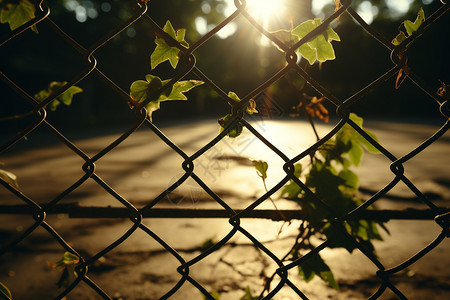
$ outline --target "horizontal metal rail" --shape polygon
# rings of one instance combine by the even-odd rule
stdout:
[[[118,207],[100,207],[80,206],[76,203],[61,204],[45,210],[46,214],[66,214],[71,218],[127,218],[135,213],[126,208]],[[196,218],[208,219],[219,218],[231,218],[232,216],[228,211],[221,209],[188,209],[184,208],[180,209],[166,208],[153,208],[142,213],[142,218],[185,218],[189,219]],[[404,210],[391,210],[387,209],[379,210],[365,210],[354,217],[357,219],[387,221],[395,219],[400,220],[433,220],[437,216],[435,211],[431,209],[415,209],[409,208]],[[261,209],[259,210],[253,210],[241,215],[241,218],[252,219],[269,219],[275,221],[304,220],[306,215],[300,210],[285,210]],[[0,214],[31,214],[41,212],[32,207],[25,205],[4,205],[0,207]],[[449,213],[450,209],[446,208],[440,208],[441,214]],[[236,215],[243,211],[241,210],[235,210]]]

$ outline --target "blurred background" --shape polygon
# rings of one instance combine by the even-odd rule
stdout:
[[[194,52],[198,68],[226,92],[234,91],[242,98],[284,66],[284,55],[246,20],[241,16],[229,24]],[[42,22],[37,27],[39,34],[29,31],[1,47],[1,68],[4,73],[31,95],[47,87],[50,81],[69,81],[86,66],[81,55]],[[343,101],[393,67],[389,50],[376,41],[346,13],[332,24],[342,41],[333,43],[337,59],[310,67],[311,75],[333,94]],[[144,19],[140,19],[94,53],[98,68],[128,93],[131,83],[150,73],[166,79],[176,73],[166,61],[154,70],[150,70],[150,55],[155,47],[155,32]],[[134,1],[53,0],[45,2],[51,10],[51,19],[85,48],[89,48],[102,37],[128,19],[134,12]],[[70,108],[62,105],[54,112],[49,112],[49,119],[60,128],[81,128],[128,123],[135,118],[124,99],[119,97],[112,89],[91,73],[78,84],[85,92],[76,95]],[[351,107],[353,111],[367,118],[426,121],[441,117],[438,105],[407,79],[399,89],[395,90],[395,77]],[[205,0],[201,1],[171,0],[151,0],[148,4],[148,13],[162,28],[169,19],[176,29],[187,28],[186,39],[191,45],[236,10],[233,0]],[[449,14],[446,14],[408,50],[408,65],[434,91],[441,86],[440,81],[449,82]],[[390,0],[362,1],[353,1],[352,6],[363,18],[389,41],[397,35],[399,26],[406,19],[414,21],[420,8],[424,9],[426,18],[442,4],[437,0]],[[291,28],[310,18],[326,18],[334,12],[335,5],[333,0],[281,0],[270,10],[261,9],[266,1],[260,1],[258,5],[249,0],[249,13],[269,31]],[[220,118],[229,112],[229,106],[212,89],[205,85],[188,92],[189,101],[166,103],[154,115],[155,122],[204,117]],[[299,79],[298,75],[290,74],[269,87],[266,92],[276,103],[281,117],[289,115],[298,102],[297,91],[290,85]],[[0,104],[0,118],[28,113],[33,107],[2,82],[0,86],[2,97]],[[29,119],[11,120],[0,127],[1,132],[20,131]],[[4,37],[9,31],[8,24],[0,24],[0,34]],[[308,95],[320,97],[315,91],[306,87]],[[331,114],[335,112],[335,106],[325,103]],[[198,79],[191,73],[184,79]]]

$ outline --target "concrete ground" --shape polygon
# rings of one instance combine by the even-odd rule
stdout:
[[[175,270],[181,263],[139,228],[123,243],[89,267],[88,276],[114,299],[158,299],[167,292],[180,280],[181,275]],[[143,207],[183,175],[182,158],[147,129],[140,129],[96,163],[96,174],[136,207]],[[248,162],[248,158],[265,160],[269,162],[267,185],[269,189],[283,178],[282,160],[246,130],[239,139],[224,139],[195,161],[195,173],[233,209],[244,208],[264,193],[262,182]],[[47,133],[41,130],[28,136],[28,142],[22,142],[0,157],[6,169],[17,175],[22,192],[38,203],[45,204],[84,175],[81,168],[83,160],[62,144],[54,143]],[[221,299],[239,299],[248,285],[256,295],[263,285],[262,274],[269,275],[277,267],[268,256],[255,248],[247,237],[238,232],[223,248],[190,267],[190,276],[208,290],[220,291]],[[61,273],[50,268],[46,261],[56,262],[65,251],[43,228],[38,228],[11,251],[0,257],[0,281],[10,288],[14,299],[52,299],[62,291],[55,286]],[[356,250],[352,255],[341,249],[326,249],[320,253],[330,267],[340,286],[338,291],[329,288],[316,277],[311,283],[301,282],[294,269],[288,278],[311,299],[366,299],[379,288],[375,265]],[[449,243],[447,239],[421,259],[393,277],[392,282],[410,299],[450,299]],[[186,262],[200,255],[200,246],[208,239],[218,241],[233,229],[226,219],[145,219],[143,223],[178,252]],[[127,219],[74,219],[62,214],[48,216],[46,220],[65,240],[85,258],[91,257],[116,240],[134,224]],[[448,154],[450,137],[448,133],[434,144],[405,164],[405,175],[438,206],[448,207],[450,195],[450,158]],[[383,233],[384,241],[375,243],[378,258],[387,269],[398,265],[422,249],[439,235],[440,227],[432,220],[393,220],[387,224],[390,234]],[[419,145],[437,130],[439,126],[377,122],[368,123],[367,127],[377,135],[382,145],[398,159]],[[281,120],[255,123],[255,128],[291,159],[314,141],[314,135],[307,123]],[[279,233],[282,223],[266,220],[244,219],[240,224],[278,257],[282,257],[292,244],[298,225],[296,220]],[[162,131],[190,156],[218,134],[218,125],[213,119],[184,125],[164,126]],[[357,170],[366,197],[388,184],[395,177],[389,169],[390,161],[379,155],[365,154],[362,164]],[[157,207],[182,208],[221,208],[192,179],[188,180]],[[117,200],[107,193],[94,180],[90,179],[63,199],[61,203],[76,202],[83,206],[122,206]],[[386,197],[377,201],[376,208],[383,209],[426,208],[404,184],[398,184]],[[91,157],[117,138],[121,133],[105,133],[90,137],[80,137],[78,133],[62,132]],[[32,217],[21,215],[0,215],[1,245],[28,228],[33,222]],[[170,299],[202,299],[201,293],[187,281]],[[82,282],[65,299],[102,299]],[[0,193],[1,205],[23,204],[2,186]],[[287,285],[273,299],[300,299]],[[295,203],[280,198],[276,205],[283,209],[295,209]],[[398,299],[392,292],[386,291],[380,299]],[[319,125],[318,130],[322,136],[332,127]],[[273,205],[269,202],[257,207],[272,209]]]

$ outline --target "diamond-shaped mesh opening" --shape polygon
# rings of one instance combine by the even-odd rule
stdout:
[[[64,145],[54,136],[41,126],[35,130],[28,134],[26,140],[22,140],[7,151],[4,159],[6,159],[12,154],[16,155],[20,153],[20,159],[8,159],[9,163],[4,167],[19,176],[17,181],[20,191],[37,203],[44,204],[48,203],[72,186],[73,182],[83,177],[85,174],[79,165],[83,165],[83,159]],[[5,193],[5,199],[15,198],[10,192],[8,197]],[[44,161],[48,162],[42,167]],[[41,147],[45,144],[45,148]]]
[[[38,29],[39,33],[37,34],[29,30],[25,31],[23,37],[14,39],[3,45],[1,50],[2,56],[6,56],[10,59],[5,59],[2,63],[4,70],[4,74],[20,84],[19,85],[27,92],[33,95],[43,89],[46,89],[50,81],[67,81],[73,77],[85,67],[82,55],[72,45],[55,33],[49,25],[44,23],[40,23]]]
[[[3,284],[10,287],[12,293],[18,297],[28,297],[29,293],[32,293],[38,297],[45,298],[53,298],[57,296],[61,290],[58,291],[55,283],[58,282],[61,273],[57,270],[52,269],[46,262],[57,262],[65,251],[52,238],[45,234],[43,229],[37,229],[24,241],[17,246],[18,248],[14,249],[14,255],[20,260],[14,261],[9,255],[5,255],[5,260],[3,260],[0,268],[2,273],[0,277]],[[27,266],[33,266],[37,272],[48,279],[44,282],[40,282],[39,278],[27,270]],[[17,287],[15,281],[19,278],[26,281],[30,285],[27,290],[21,288],[19,284]],[[33,249],[44,248],[47,253],[43,255],[37,251],[29,250]]]
[[[105,180],[126,198],[131,200],[145,203],[150,201],[165,189],[169,187],[171,180],[180,173],[184,173],[181,164],[183,160],[178,154],[164,144],[149,130],[143,130],[135,133],[106,155],[98,160],[96,173]],[[171,161],[170,166],[165,164],[163,175],[156,171],[163,168],[160,163],[162,161]],[[134,158],[130,161],[123,161],[124,157]]]
[[[345,99],[359,91],[374,80],[374,78],[381,76],[386,72],[393,67],[392,63],[389,56],[390,51],[385,46],[381,44],[365,31],[359,24],[355,24],[348,15],[343,15],[342,24],[337,26],[335,30],[340,36],[341,41],[333,43],[336,55],[336,59],[331,61],[320,68],[312,67],[310,73],[318,82],[323,83],[324,87],[338,97]]]

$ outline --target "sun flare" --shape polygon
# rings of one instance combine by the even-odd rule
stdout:
[[[282,15],[285,10],[285,0],[247,0],[247,10],[253,18],[265,22],[267,22],[270,18]]]

